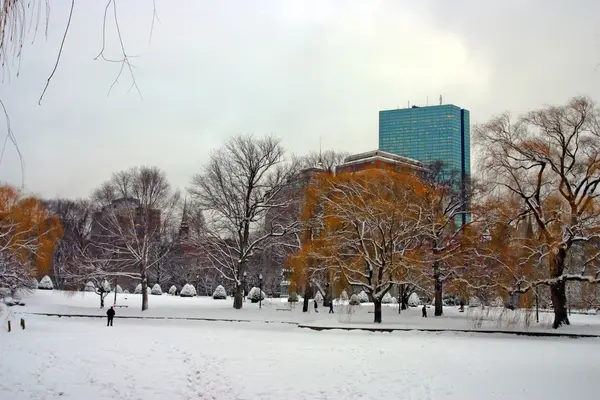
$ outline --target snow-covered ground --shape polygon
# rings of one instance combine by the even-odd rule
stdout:
[[[61,398],[66,399],[282,399],[518,399],[597,399],[600,388],[599,339],[529,338],[499,334],[408,332],[383,333],[351,332],[336,330],[319,332],[298,328],[296,324],[337,327],[372,326],[372,307],[339,305],[332,316],[322,308],[317,312],[301,313],[301,304],[287,312],[289,304],[278,299],[265,301],[261,310],[257,304],[245,303],[243,310],[233,310],[231,300],[150,296],[150,310],[140,312],[141,295],[119,295],[116,302],[129,308],[118,308],[114,326],[106,328],[104,318],[60,318],[31,314],[40,313],[104,316],[105,310],[100,310],[97,294],[85,293],[68,296],[58,291],[36,291],[23,299],[27,306],[16,306],[0,315],[0,400]],[[523,325],[508,318],[472,310],[459,314],[455,308],[446,308],[444,317],[422,319],[417,308],[397,313],[397,306],[384,307],[384,327],[473,329],[501,324],[513,329]],[[600,316],[572,315],[573,325],[561,330],[600,333]],[[118,316],[219,319],[251,321],[242,323],[169,319],[125,319]],[[545,330],[551,315],[542,314],[542,324],[525,329]],[[21,330],[17,320],[22,317],[26,318],[27,330]],[[6,319],[13,320],[13,333],[6,332]],[[107,306],[113,303],[112,295],[106,299]]]
[[[66,399],[252,399],[266,399],[456,399],[465,400],[498,399],[596,399],[600,390],[599,339],[531,338],[493,334],[404,332],[392,333],[345,332],[339,331],[316,332],[285,324],[241,323],[172,320],[116,319],[113,328],[106,327],[104,320],[88,318],[67,318],[28,316],[26,331],[0,332],[0,399],[9,400],[61,398]]]
[[[245,302],[243,310],[233,310],[231,297],[225,300],[215,300],[210,297],[183,298],[169,295],[149,296],[149,310],[141,312],[141,294],[117,294],[117,304],[129,306],[125,308],[116,308],[117,316],[183,318],[193,318],[297,323],[309,326],[317,326],[338,328],[357,327],[372,327],[416,329],[492,330],[509,331],[557,332],[551,328],[552,313],[540,313],[540,322],[536,323],[533,311],[527,317],[521,312],[515,312],[501,309],[487,308],[483,311],[478,308],[466,308],[465,313],[459,313],[457,307],[445,307],[443,317],[433,317],[433,308],[428,308],[429,318],[421,318],[421,308],[411,308],[398,314],[398,305],[383,306],[383,324],[373,324],[373,306],[368,304],[360,306],[336,305],[334,314],[327,314],[327,308],[319,307],[319,313],[314,312],[312,301],[308,313],[302,313],[302,304],[298,303],[293,306],[284,299],[265,299],[260,310],[258,303]],[[27,306],[12,308],[17,313],[53,313],[67,315],[91,315],[104,316],[106,311],[99,308],[99,296],[93,293],[79,292],[69,296],[60,291],[48,291],[38,290],[23,299]],[[600,315],[588,315],[574,314],[570,316],[571,326],[561,327],[558,332],[563,333],[600,334]],[[105,300],[107,307],[114,303],[114,295],[110,294]]]

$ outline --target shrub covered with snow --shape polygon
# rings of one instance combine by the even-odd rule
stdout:
[[[352,305],[360,305],[360,300],[357,294],[353,294],[350,298],[349,300],[349,304]]]
[[[53,283],[50,277],[46,275],[40,281],[38,285],[38,289],[47,290],[53,290]]]
[[[413,292],[409,297],[408,300],[408,305],[411,307],[415,307],[419,306],[421,302],[419,297],[417,293]]]
[[[112,287],[110,283],[106,280],[104,280],[102,284],[102,287],[105,292],[109,292],[112,291]]]
[[[39,283],[36,278],[31,278],[30,284],[29,287],[31,289],[35,289],[39,287]]]
[[[84,291],[87,292],[94,292],[96,291],[95,284],[93,282],[89,281],[85,284]]]
[[[382,299],[382,303],[385,304],[392,304],[394,299],[388,291],[383,297]]]
[[[396,297],[392,297],[391,305],[392,304],[398,304],[398,299],[397,301]]]
[[[324,301],[322,294],[319,292],[318,291],[314,298],[314,300],[318,302],[319,303],[323,303],[323,299]]]
[[[292,292],[289,294],[288,301],[289,302],[293,303],[298,302],[298,296],[296,292]]]
[[[180,293],[180,296],[183,297],[192,297],[196,296],[196,291],[195,287],[190,284],[186,284],[182,289]]]
[[[141,283],[137,285],[134,291],[134,294],[141,294],[142,292],[142,285]]]
[[[130,294],[130,293],[128,289],[125,289],[123,292],[123,294]]]
[[[265,295],[264,291],[262,291],[257,287],[253,287],[248,294],[247,298],[253,303],[258,302],[265,299]]]
[[[117,293],[123,293],[123,290],[121,286],[119,285],[117,285],[116,288]]]
[[[218,299],[222,300],[227,298],[227,294],[223,286],[221,285],[219,285],[215,290],[212,295],[213,299]]]
[[[159,284],[157,283],[152,287],[151,292],[152,295],[162,295],[162,290]]]
[[[177,293],[177,287],[174,285],[172,285],[169,290],[168,293],[171,295],[176,295]]]
[[[483,305],[478,297],[471,297],[469,300],[468,305],[469,303],[469,307],[480,307]]]
[[[361,303],[365,303],[369,302],[369,300],[368,296],[364,290],[358,294],[358,299],[360,302]]]
[[[491,302],[491,306],[494,307],[503,307],[504,305],[504,301],[502,297],[498,296]]]
[[[348,301],[349,299],[348,293],[344,290],[344,292],[343,290],[340,296],[340,300],[344,301]]]

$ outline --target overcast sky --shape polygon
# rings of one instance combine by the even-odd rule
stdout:
[[[118,19],[127,52],[135,56],[135,78],[144,99],[129,89],[132,79],[126,71],[108,97],[107,93],[121,65],[93,60],[102,46],[102,24],[105,1],[77,1],[61,61],[41,106],[36,104],[56,58],[71,2],[53,0],[46,39],[41,31],[32,45],[29,39],[21,56],[19,77],[16,63],[4,70],[5,81],[0,85],[0,98],[5,103],[25,162],[25,184],[27,189],[42,196],[86,196],[112,173],[136,165],[155,165],[165,170],[173,185],[183,189],[208,157],[208,153],[233,135],[244,133],[278,135],[286,148],[298,154],[318,149],[320,137],[324,147],[353,152],[376,149],[378,141],[378,110],[414,105],[437,104],[441,93],[444,102],[470,109],[473,125],[507,110],[515,114],[550,103],[561,104],[576,95],[589,95],[600,102],[600,28],[596,28],[600,2],[593,0],[572,2],[540,0],[491,2],[471,1],[255,0],[246,1],[155,0],[161,24],[156,23],[151,43],[152,0],[118,1]],[[8,146],[0,167],[0,180],[20,185],[21,173],[14,147]],[[118,43],[113,22],[107,25],[107,56],[118,56]]]

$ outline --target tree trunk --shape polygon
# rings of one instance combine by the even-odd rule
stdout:
[[[552,302],[554,313],[554,317],[553,328],[556,329],[563,325],[570,325],[570,320],[569,322],[566,304],[566,289],[565,291],[566,281],[561,281],[557,283],[550,285],[550,289]]]
[[[146,269],[142,267],[140,272],[142,289],[142,311],[144,311],[148,309],[148,299],[147,286],[148,288],[147,281],[147,274]]]
[[[374,299],[374,323],[381,323],[382,321],[382,303],[381,299]]]
[[[312,291],[309,283],[307,281],[306,287],[304,293],[303,308],[303,312],[308,312],[309,306],[310,297],[312,297]]]
[[[558,282],[550,285],[551,298],[554,312],[554,317],[553,328],[556,329],[563,325],[570,325],[570,322],[568,318],[566,292],[566,281],[561,280]],[[561,247],[551,260],[554,264],[551,266],[552,276],[557,278],[561,276],[564,271],[564,267],[566,256],[566,250]]]
[[[242,309],[243,305],[244,291],[243,285],[239,284],[236,282],[233,307],[235,309]]]
[[[100,294],[100,308],[103,309],[104,307],[104,297],[102,291]]]
[[[442,298],[443,294],[443,285],[440,274],[439,267],[436,262],[434,265],[434,284],[435,292],[434,301],[435,303],[434,316],[441,316],[443,313],[443,302]]]

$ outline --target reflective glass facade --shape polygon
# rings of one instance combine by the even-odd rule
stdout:
[[[449,104],[445,105],[388,110],[379,112],[379,149],[388,152],[418,160],[425,163],[429,163],[438,160],[443,162],[448,172],[456,172],[465,177],[470,177],[470,120],[469,111]]]

